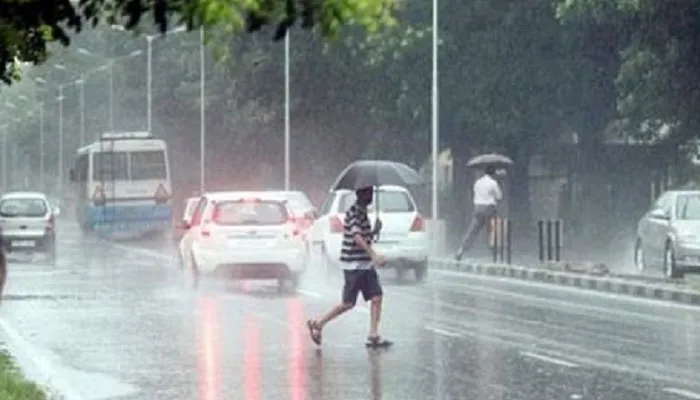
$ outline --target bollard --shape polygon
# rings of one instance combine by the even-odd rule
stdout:
[[[547,219],[537,221],[538,231],[538,244],[539,260],[540,262],[551,261],[561,261],[561,252],[563,237],[562,233],[563,225],[562,220],[558,219]]]
[[[510,220],[498,217],[494,217],[489,222],[490,231],[489,234],[489,241],[491,245],[493,257],[493,262],[506,262],[510,264],[511,260],[511,227]]]

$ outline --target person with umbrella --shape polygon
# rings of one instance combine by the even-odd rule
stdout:
[[[355,190],[356,198],[355,203],[346,211],[343,227],[343,237],[340,257],[344,278],[341,302],[321,317],[306,321],[312,341],[318,345],[322,343],[322,331],[326,324],[353,308],[361,292],[364,300],[370,302],[370,326],[367,341],[367,347],[390,346],[392,342],[382,339],[379,333],[379,323],[382,310],[383,289],[375,268],[386,265],[386,259],[374,250],[372,244],[374,237],[378,232],[373,231],[368,215],[368,206],[372,203],[374,195],[374,187],[385,184],[404,185],[413,184],[421,179],[417,172],[404,164],[385,161],[358,161],[347,167],[340,175],[333,186],[334,190],[346,189]]]
[[[484,227],[492,218],[496,216],[498,202],[502,199],[502,192],[500,187],[495,178],[496,170],[495,166],[491,165],[485,165],[483,176],[474,182],[473,193],[473,212],[472,219],[460,246],[457,251],[455,258],[457,261],[461,260],[465,252],[469,250],[473,244],[475,239]]]

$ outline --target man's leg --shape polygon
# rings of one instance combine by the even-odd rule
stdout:
[[[476,206],[472,219],[465,235],[462,241],[462,243],[457,252],[457,258],[460,259],[466,251],[468,251],[472,246],[476,238],[487,222],[488,218],[488,214],[480,206]]]
[[[373,267],[371,270],[367,270],[363,278],[362,291],[363,297],[365,300],[370,302],[370,323],[368,339],[372,340],[380,337],[379,332],[379,324],[381,317],[382,310],[383,290],[376,270]]]
[[[321,339],[321,333],[324,326],[331,321],[354,307],[360,290],[361,276],[360,271],[352,270],[344,270],[344,284],[342,292],[342,299],[341,303],[335,306],[319,319],[311,320],[307,323],[313,341],[320,345]]]

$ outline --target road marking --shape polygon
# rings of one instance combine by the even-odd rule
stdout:
[[[430,326],[424,326],[425,329],[438,334],[441,335],[451,337],[462,337],[462,335],[458,333],[445,330],[436,327]]]
[[[554,291],[565,292],[575,292],[579,295],[594,297],[602,297],[618,301],[624,301],[630,303],[645,303],[648,305],[667,308],[678,308],[698,312],[697,306],[690,305],[662,300],[634,296],[621,294],[610,293],[597,290],[583,290],[577,287],[560,285],[540,282],[523,280],[515,278],[501,277],[454,271],[446,270],[434,269],[430,272],[439,275],[466,278],[473,280],[505,282],[512,285],[535,287]],[[453,285],[464,286],[470,286],[454,282],[452,282]]]
[[[686,390],[674,388],[663,388],[662,391],[670,394],[682,397],[689,399],[698,400],[700,400],[700,393],[698,393]]]
[[[323,297],[320,293],[304,290],[297,289],[297,292],[303,294],[303,295],[315,298],[321,298]]]
[[[545,362],[553,364],[570,368],[575,368],[579,365],[571,362],[556,358],[527,351],[521,351],[520,354],[521,356],[534,359]]]
[[[61,379],[55,368],[51,363],[48,357],[41,355],[39,351],[30,343],[8,322],[4,318],[0,318],[0,327],[5,333],[9,340],[10,353],[17,359],[20,364],[24,361],[26,363],[33,364],[42,377],[37,379],[38,383],[46,387],[51,391],[61,395],[66,400],[82,400],[83,396],[77,391],[67,382]],[[24,372],[31,373],[32,369]]]

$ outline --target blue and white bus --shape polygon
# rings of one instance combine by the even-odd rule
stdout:
[[[136,238],[150,234],[168,231],[171,225],[172,203],[172,188],[167,146],[163,140],[156,139],[147,132],[127,132],[123,133],[104,133],[99,141],[78,149],[74,165],[70,172],[70,177],[77,190],[76,213],[77,219],[83,231],[115,238]]]

